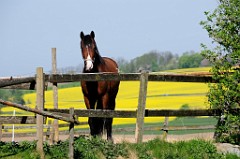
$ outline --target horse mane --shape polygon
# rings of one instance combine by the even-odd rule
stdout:
[[[102,64],[105,64],[104,60],[100,54],[98,48],[97,49],[97,45],[94,39],[95,45],[95,49],[94,47],[95,55],[95,62]]]

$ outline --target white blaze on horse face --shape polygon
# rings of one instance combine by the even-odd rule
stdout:
[[[85,62],[86,66],[86,70],[88,71],[92,69],[93,67],[93,61],[90,56],[89,53],[86,59],[86,64]]]

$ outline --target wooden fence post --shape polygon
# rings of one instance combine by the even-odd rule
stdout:
[[[55,133],[54,126],[54,121],[51,126],[50,135],[50,139],[49,143],[50,145],[54,144],[54,140],[55,136],[54,138]]]
[[[52,125],[52,124],[51,120],[48,120],[48,122],[46,134],[46,141],[49,141],[49,144],[52,145],[53,143],[51,133],[52,128],[53,130]]]
[[[44,77],[43,68],[39,67],[37,69],[36,82],[37,88],[36,86],[36,91],[37,95],[36,100],[37,109],[41,110],[41,112],[44,108],[44,91],[45,81]],[[42,159],[43,157],[44,159],[43,142],[43,116],[38,114],[37,115],[37,146],[37,150],[40,154]]]
[[[165,131],[163,133],[163,140],[167,140],[168,130],[168,122],[169,118],[170,117],[166,116],[164,122],[163,129],[161,130]]]
[[[144,119],[145,113],[146,99],[147,91],[148,77],[148,73],[142,73],[140,77],[140,85],[139,96],[138,103],[137,116],[136,129],[135,134],[135,138],[137,143],[141,143],[143,138],[144,126]]]
[[[53,96],[54,109],[58,109],[58,90],[57,83],[55,82],[51,84],[53,84]],[[56,48],[52,48],[52,74],[56,74],[57,72],[57,67],[56,52]],[[53,127],[54,133],[54,140],[52,141],[57,142],[58,142],[59,138],[59,127],[58,120],[56,119],[54,119]]]
[[[69,159],[73,159],[74,157],[74,123],[72,122],[70,122],[69,129]],[[74,109],[72,106],[70,109],[70,118],[75,118],[73,117],[74,115]]]
[[[1,123],[0,126],[0,142],[2,138],[2,129],[3,125]]]

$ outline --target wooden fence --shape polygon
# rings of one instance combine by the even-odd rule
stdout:
[[[149,110],[145,109],[147,93],[147,89],[148,81],[164,81],[187,82],[216,82],[208,75],[197,75],[169,74],[149,74],[147,73],[121,74],[104,73],[98,74],[54,74],[48,75],[43,73],[43,68],[37,68],[37,72],[36,77],[18,78],[19,79],[12,78],[8,79],[0,80],[0,87],[7,87],[24,83],[28,83],[28,88],[31,89],[36,88],[37,104],[37,109],[30,108],[22,105],[0,100],[0,103],[11,106],[16,107],[28,111],[36,113],[37,115],[36,121],[37,125],[37,134],[38,140],[37,147],[40,152],[43,152],[43,116],[65,121],[70,123],[70,127],[69,131],[70,137],[70,142],[69,146],[70,152],[70,156],[73,156],[73,134],[74,124],[78,124],[80,123],[75,116],[84,117],[107,117],[130,118],[137,118],[135,134],[136,142],[141,143],[143,137],[144,117],[158,117],[162,116],[166,117],[173,116],[213,116],[221,114],[221,110],[154,110]],[[77,110],[71,107],[70,110],[61,110],[54,107],[56,109],[44,109],[44,99],[45,83],[48,82],[54,83],[57,89],[57,83],[71,82],[82,81],[80,80],[93,81],[109,80],[132,81],[140,81],[140,87],[139,94],[138,107],[136,111],[110,110]],[[238,108],[237,110],[231,110],[236,113],[240,112]],[[59,115],[58,112],[65,114],[66,115]]]

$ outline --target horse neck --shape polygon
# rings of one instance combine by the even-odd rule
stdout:
[[[101,56],[96,46],[95,51],[95,59],[94,64],[97,66],[101,64],[105,64],[103,57]]]

